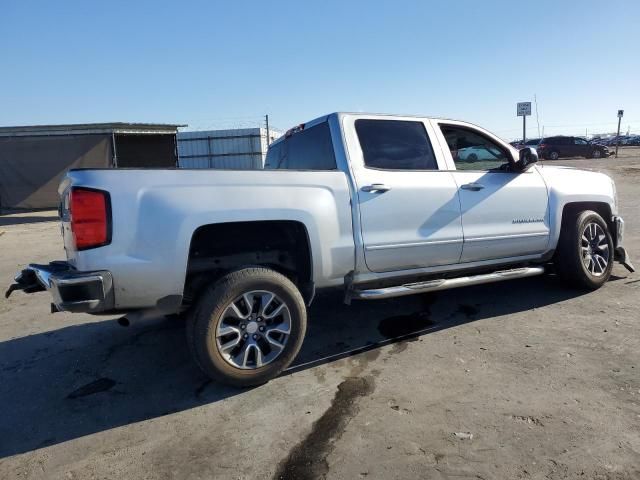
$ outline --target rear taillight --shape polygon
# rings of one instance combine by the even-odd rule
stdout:
[[[72,188],[70,198],[71,226],[76,247],[79,251],[106,245],[110,242],[110,204],[108,194],[109,193],[97,190],[82,188]]]

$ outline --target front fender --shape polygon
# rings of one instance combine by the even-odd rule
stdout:
[[[592,208],[596,205],[605,206],[611,216],[617,214],[614,183],[610,177],[602,173],[555,166],[543,166],[538,168],[547,183],[549,193],[550,219],[551,232],[550,239],[550,249],[555,249],[561,233],[563,211],[569,204],[583,204],[587,208]],[[605,218],[606,222],[611,222],[612,218]]]

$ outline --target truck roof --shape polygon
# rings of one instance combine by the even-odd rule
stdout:
[[[459,121],[451,118],[433,117],[425,115],[411,114],[395,114],[375,112],[358,112],[340,111],[338,112],[334,112],[315,118],[291,128],[282,136],[275,140],[271,145],[279,143],[292,134],[303,129],[311,127],[328,120],[329,117],[336,116],[340,118],[346,115],[368,116],[415,118],[434,120],[440,120]]]

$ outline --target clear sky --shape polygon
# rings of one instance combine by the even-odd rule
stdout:
[[[623,130],[640,131],[640,1],[416,1],[238,1],[57,1],[3,0],[0,15],[0,126],[115,121],[185,123],[197,129],[257,125],[267,112],[273,125],[284,128],[336,110],[421,114],[456,118],[476,122],[511,140],[521,134],[521,120],[515,116],[516,102],[538,99],[539,126],[545,125],[545,133],[588,133],[615,130],[617,108],[624,108]],[[528,137],[538,135],[535,115],[529,118]]]

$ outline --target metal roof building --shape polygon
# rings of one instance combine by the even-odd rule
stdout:
[[[130,123],[109,123],[0,127],[0,208],[55,208],[58,204],[57,188],[66,171],[72,168],[120,168],[175,167],[177,163],[176,146],[176,135],[179,125],[170,124]]]
[[[205,131],[181,132],[177,134],[179,165],[182,168],[250,169],[262,169],[269,144],[281,135],[279,131],[269,130],[268,134],[266,128],[245,128],[243,129],[213,130]]]

